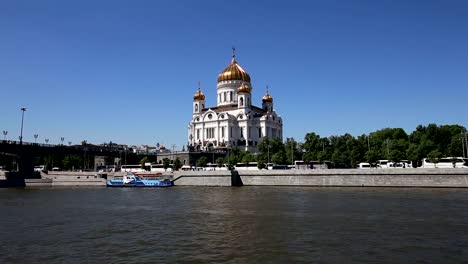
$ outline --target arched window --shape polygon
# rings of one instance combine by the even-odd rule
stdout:
[[[195,104],[195,112],[198,112],[198,104]]]
[[[243,106],[244,105],[244,101],[242,96],[240,99],[240,106]]]
[[[229,100],[231,103],[233,100],[233,93],[231,90]]]
[[[247,98],[247,106],[250,106],[250,98]]]

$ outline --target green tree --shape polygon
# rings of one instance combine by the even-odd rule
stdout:
[[[216,164],[219,165],[217,166],[221,168],[222,167],[224,163],[224,159],[222,157],[218,157],[216,160]]]
[[[437,150],[435,150],[431,151],[428,155],[428,159],[433,163],[434,163],[434,165],[437,169],[437,164],[441,158],[442,157],[442,153],[441,152]]]
[[[277,164],[286,164],[286,155],[284,151],[279,151],[273,155],[271,159],[272,163]]]
[[[167,170],[170,166],[170,160],[168,158],[164,158],[163,161],[163,167],[166,172]]]
[[[197,160],[196,165],[198,167],[206,167],[206,166],[208,162],[208,158],[204,156],[201,157]]]
[[[421,156],[419,147],[417,144],[411,143],[408,148],[407,151],[407,156],[408,160],[412,161],[412,162],[414,165],[417,161],[422,159],[423,157]]]
[[[389,156],[389,160],[390,160],[394,162],[399,162],[404,159],[405,154],[401,151],[397,149],[394,149],[390,151]]]
[[[284,145],[284,148],[286,152],[286,160],[289,164],[293,165],[295,160],[298,160],[302,158],[301,156],[302,154],[299,148],[298,143],[293,139],[295,138],[287,138],[287,139]]]
[[[179,158],[180,157],[177,157],[174,162],[173,167],[174,171],[178,171],[182,166],[182,164]]]
[[[241,161],[244,163],[253,162],[255,161],[255,156],[251,153],[252,152],[246,151],[243,156]]]
[[[80,156],[76,155],[68,155],[64,157],[63,162],[62,161],[63,167],[61,167],[65,170],[72,170],[81,169],[83,162],[82,164],[82,159]]]
[[[274,155],[279,152],[285,152],[284,144],[283,144],[279,138],[269,139],[268,137],[264,137],[258,146],[259,152],[257,156],[257,162],[259,158],[261,155],[260,159],[264,159],[265,156],[267,161],[272,161],[273,154]]]
[[[372,165],[375,165],[378,160],[378,152],[374,150],[369,150],[368,152],[367,150],[365,157],[367,162]]]
[[[237,147],[234,147],[230,152],[227,159],[227,162],[230,167],[234,167],[237,163],[241,162],[243,155],[242,151]]]
[[[264,162],[258,162],[257,165],[258,169],[261,170],[266,168],[266,166]]]
[[[146,165],[145,164],[149,162],[149,158],[146,156],[144,157],[140,160],[140,165],[141,169],[145,169]]]

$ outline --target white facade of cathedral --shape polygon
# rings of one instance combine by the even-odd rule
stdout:
[[[251,95],[252,88],[249,75],[237,62],[234,54],[232,60],[224,71],[219,74],[217,86],[217,106],[213,107],[209,107],[205,106],[205,95],[201,92],[200,86],[194,96],[192,111],[193,115],[188,127],[188,141],[190,146],[203,151],[220,148],[230,148],[237,147],[243,150],[257,152],[257,146],[264,137],[282,139],[282,118],[274,111],[273,104],[273,99],[268,90],[262,100],[262,107],[253,106]]]

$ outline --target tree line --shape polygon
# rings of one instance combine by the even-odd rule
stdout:
[[[322,163],[328,160],[335,168],[347,168],[356,167],[359,162],[367,162],[374,164],[379,160],[391,160],[395,162],[406,160],[412,161],[415,166],[424,158],[429,158],[435,160],[445,157],[463,157],[466,143],[466,128],[459,125],[442,125],[430,124],[426,126],[418,125],[415,130],[408,134],[401,128],[386,128],[355,137],[349,134],[322,137],[314,132],[306,133],[303,144],[291,138],[287,138],[284,143],[278,139],[270,139],[265,137],[258,146],[259,151],[255,154],[248,151],[242,151],[238,148],[233,148],[225,158],[219,158],[215,161],[218,165],[227,164],[232,166],[240,162],[258,162],[258,166],[262,168],[266,163],[283,164],[293,164],[295,160],[302,160],[306,162],[315,161]],[[207,159],[200,158],[197,162],[197,166],[206,165]]]

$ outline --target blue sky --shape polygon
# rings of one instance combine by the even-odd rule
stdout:
[[[284,119],[284,137],[293,137],[302,141],[307,131],[326,136],[348,133],[359,135],[387,127],[400,127],[410,132],[419,124],[457,124],[468,126],[467,104],[468,78],[468,1],[461,1],[263,1],[62,1],[8,1],[0,0],[0,130],[8,130],[8,138],[18,138],[21,120],[21,107],[25,107],[24,139],[33,142],[33,135],[38,133],[40,143],[46,138],[57,144],[61,138],[77,143],[85,139],[92,143],[115,142],[127,144],[176,144],[178,149],[186,143],[187,126],[191,117],[192,97],[200,80],[207,99],[207,106],[215,105],[217,76],[230,62],[232,45],[236,47],[238,63],[251,74],[254,104],[260,105],[267,83],[274,100],[276,110]]]

